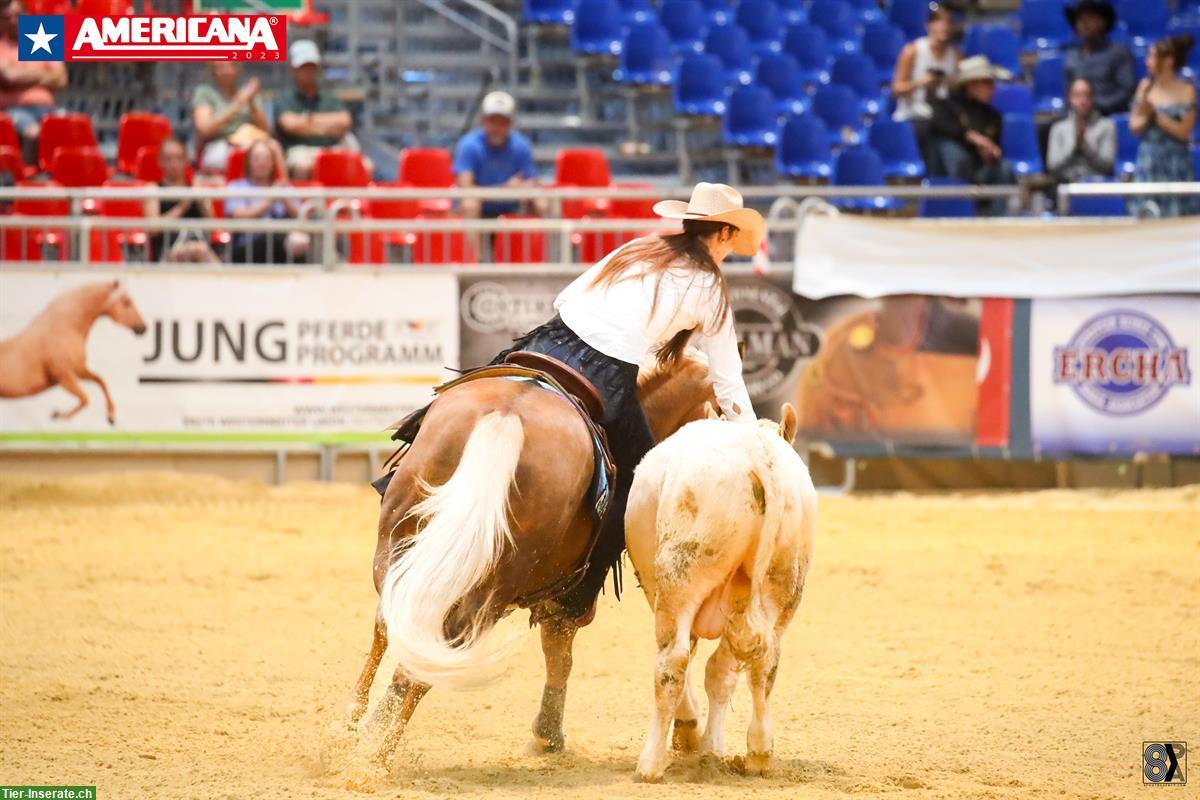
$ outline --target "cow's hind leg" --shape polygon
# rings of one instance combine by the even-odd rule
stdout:
[[[645,745],[638,762],[635,778],[641,781],[658,781],[663,774],[669,758],[668,741],[669,728],[683,692],[690,652],[691,626],[696,608],[686,609],[678,614],[663,607],[663,593],[659,593],[656,611],[656,639],[658,646],[654,677],[655,704]]]
[[[382,619],[377,614],[374,626],[371,649],[355,687],[348,708],[348,719],[351,724],[358,722],[364,714],[369,702],[369,694],[381,660],[387,648],[387,638],[386,627]]]
[[[697,713],[690,680],[691,672],[698,640],[697,636],[691,636],[687,667],[685,671],[683,689],[680,702],[675,715],[672,737],[672,749],[681,753],[695,753],[698,749],[700,740]]]
[[[773,742],[773,725],[770,717],[769,698],[776,678],[779,659],[779,636],[768,638],[769,645],[766,652],[750,665],[749,680],[753,703],[753,711],[747,734],[747,750],[745,758],[745,774],[750,775],[766,775],[770,765]]]
[[[724,725],[729,702],[738,681],[737,663],[727,639],[722,638],[718,647],[707,663],[705,674],[705,687],[709,702],[707,723],[700,747],[702,753],[723,757],[725,753]]]
[[[573,620],[551,617],[540,622],[541,641],[546,667],[546,679],[540,710],[533,724],[534,749],[540,752],[549,753],[562,751],[565,744],[563,725],[566,689],[573,663],[572,642],[579,628]]]

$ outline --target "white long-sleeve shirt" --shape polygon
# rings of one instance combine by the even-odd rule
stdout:
[[[721,299],[717,277],[686,266],[672,267],[662,273],[657,305],[651,314],[658,274],[645,272],[643,265],[633,264],[629,268],[626,276],[607,286],[591,287],[592,282],[614,254],[611,253],[576,279],[557,296],[554,307],[564,322],[587,344],[608,356],[631,364],[641,364],[680,331],[696,328],[697,334],[693,341],[708,357],[709,376],[722,411],[730,420],[753,421],[755,416],[742,375],[742,368],[731,311],[716,330],[711,330]]]

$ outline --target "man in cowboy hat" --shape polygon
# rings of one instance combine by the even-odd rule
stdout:
[[[1003,160],[1001,148],[1002,115],[991,103],[995,93],[995,80],[1010,80],[1011,72],[990,63],[986,56],[979,55],[965,59],[959,63],[953,90],[948,97],[934,99],[931,126],[940,174],[933,177],[956,177],[972,183],[990,185],[1014,183],[1012,167]],[[982,207],[985,213],[1002,214],[1004,209],[1003,201],[985,201]]]
[[[1116,11],[1111,3],[1100,0],[1081,0],[1075,4],[1066,6],[1064,12],[1079,40],[1068,49],[1065,61],[1065,85],[1070,86],[1077,79],[1086,79],[1093,90],[1095,107],[1103,116],[1128,111],[1136,86],[1137,80],[1133,55],[1126,45],[1112,41],[1109,36],[1116,23]]]

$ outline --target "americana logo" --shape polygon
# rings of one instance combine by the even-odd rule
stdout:
[[[1187,348],[1177,347],[1165,327],[1150,316],[1136,311],[1119,309],[1100,314],[1085,323],[1067,345],[1054,348],[1054,383],[1069,385],[1084,402],[1102,413],[1118,416],[1132,415],[1145,411],[1161,400],[1173,386],[1191,384]]]
[[[278,15],[224,15],[152,16],[136,15],[95,17],[69,14],[65,15],[21,15],[18,20],[19,43],[18,58],[22,61],[101,61],[120,62],[143,61],[284,61],[286,49],[286,17]]]

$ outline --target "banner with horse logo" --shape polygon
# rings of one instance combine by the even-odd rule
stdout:
[[[6,271],[1,278],[5,302],[0,310],[0,419],[4,438],[85,438],[89,435],[194,435],[202,437],[260,437],[265,434],[317,439],[375,432],[431,398],[431,388],[451,375],[444,369],[458,364],[457,286],[453,275],[194,272]]]
[[[1200,454],[1200,376],[1195,375],[1200,347],[1200,295],[1173,295],[1048,301],[1036,300],[1032,303],[1030,372],[1032,430],[1035,448],[1044,452],[1081,452],[1099,454],[1129,454],[1139,452]]]

